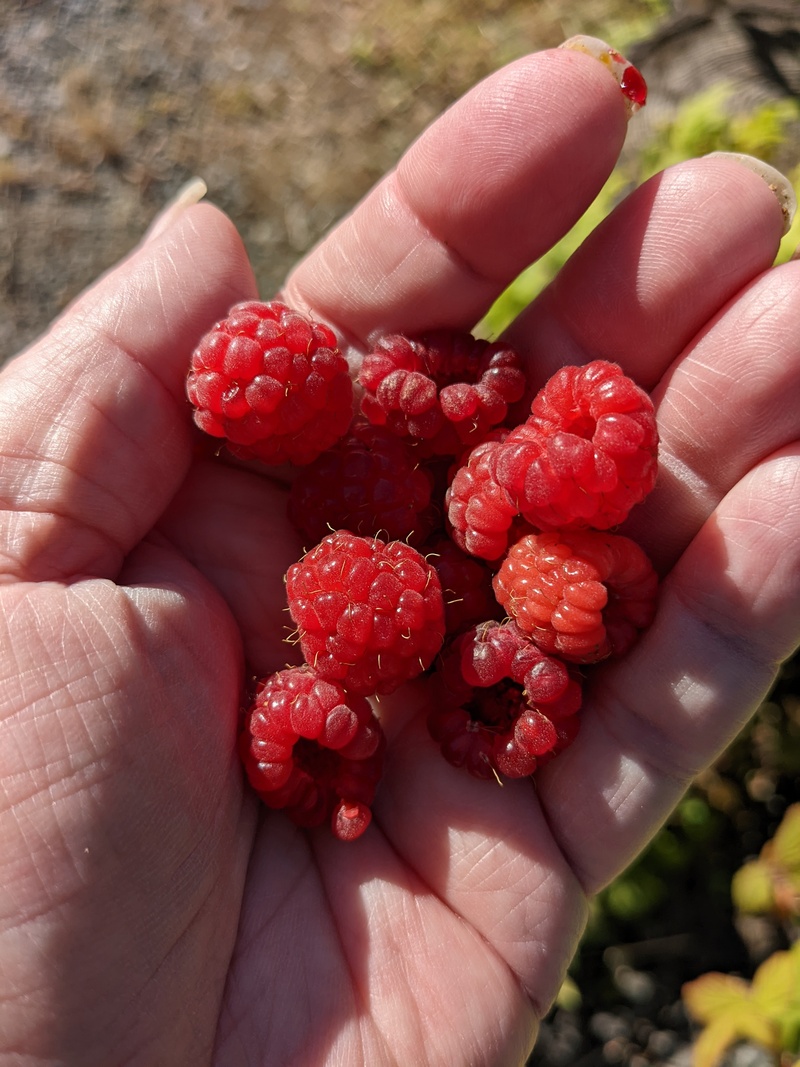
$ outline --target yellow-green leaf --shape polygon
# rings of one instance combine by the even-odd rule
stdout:
[[[751,993],[749,984],[741,978],[716,972],[711,972],[683,985],[681,995],[688,1012],[700,1023],[709,1023],[717,1017],[729,1011],[740,1011],[750,1006]]]
[[[702,1031],[694,1045],[693,1052],[693,1067],[716,1067],[728,1049],[739,1042],[747,1040],[752,1041],[772,1051],[777,1051],[779,1047],[776,1029],[772,1023],[757,1013],[752,1013],[728,1011],[718,1017]]]
[[[768,866],[760,860],[753,860],[743,865],[733,876],[731,887],[732,901],[737,910],[751,914],[762,914],[770,911],[774,903],[773,885]]]
[[[789,951],[774,952],[761,964],[755,973],[751,988],[753,1003],[764,1011],[771,1019],[779,1019],[795,1003],[800,1000],[800,955]]]
[[[800,803],[796,803],[787,809],[772,841],[774,859],[790,871],[800,871]]]
[[[578,1010],[582,1001],[582,996],[578,986],[570,976],[566,976],[561,986],[556,999],[557,1006],[569,1012],[574,1012]]]
[[[800,1053],[800,1005],[787,1012],[780,1020],[779,1025],[781,1045],[783,1050],[794,1056]]]

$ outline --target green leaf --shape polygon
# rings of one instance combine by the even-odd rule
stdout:
[[[762,860],[753,860],[743,865],[733,876],[731,887],[731,898],[736,909],[747,914],[761,914],[768,913],[774,905],[774,896],[773,885],[769,867]]]
[[[752,981],[751,990],[753,1003],[772,1019],[778,1019],[795,1004],[800,1005],[800,955],[788,950],[774,953],[763,962],[756,971]]]
[[[749,983],[740,978],[717,972],[710,972],[684,984],[681,991],[681,995],[688,1012],[700,1023],[710,1023],[716,1018],[728,1012],[741,1012],[749,1008],[751,992]]]
[[[561,1008],[568,1012],[575,1012],[579,1009],[582,1002],[582,995],[578,986],[570,976],[566,976],[561,986],[555,1002],[559,1008]]]
[[[752,1041],[772,1051],[779,1051],[779,1036],[775,1027],[771,1022],[755,1012],[748,1013],[730,1011],[720,1016],[702,1031],[693,1048],[693,1067],[716,1067],[728,1049],[741,1041]]]
[[[780,1041],[782,1049],[796,1056],[800,1053],[800,1006],[786,1013],[778,1022],[780,1033]]]
[[[772,840],[772,854],[776,862],[792,872],[800,872],[800,803],[792,805],[788,808]]]

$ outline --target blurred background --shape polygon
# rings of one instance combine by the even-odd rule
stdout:
[[[578,242],[632,186],[672,162],[719,148],[756,154],[781,168],[800,188],[800,2],[793,0],[192,0],[0,0],[0,362],[34,338],[81,289],[133,247],[160,207],[194,174],[208,182],[210,198],[230,214],[245,239],[265,300],[273,294],[294,262],[358,201],[432,119],[485,74],[527,52],[550,46],[577,32],[605,37],[640,67],[650,87],[649,105],[635,119],[620,165],[575,231],[519,279],[486,318],[484,332],[497,332],[551,277]],[[800,659],[793,660],[747,731],[697,784],[638,862],[599,897],[584,942],[530,1061],[539,1067],[689,1065],[693,1043],[715,1020],[688,1014],[684,983],[715,971],[751,979],[759,966],[797,941],[800,894],[800,798]],[[696,1059],[700,1067],[716,1063],[785,1065],[800,1061],[800,1004],[789,997],[744,1044],[735,1029]],[[800,222],[782,243],[779,259],[789,258],[800,239]]]

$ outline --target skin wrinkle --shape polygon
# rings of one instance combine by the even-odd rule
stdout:
[[[82,522],[73,516],[63,514],[52,508],[48,508],[40,512],[14,512],[15,516],[22,518],[28,515],[35,515],[39,522],[43,519],[51,519],[55,525],[68,522],[76,531],[85,530],[93,534],[98,543],[98,547],[91,555],[96,559],[101,559],[108,554],[106,549],[111,549],[113,554],[118,557],[118,562],[112,569],[116,570],[121,563],[124,554],[116,540],[112,535],[88,522]],[[41,551],[41,538],[28,538],[30,543],[24,546],[27,551],[12,555],[4,552],[1,558],[6,559],[12,568],[2,576],[2,580],[15,579],[19,573],[20,566],[24,569],[29,565],[22,557],[36,557]],[[49,531],[45,525],[45,538],[49,540]],[[23,534],[27,535],[31,532],[24,529]],[[61,577],[68,578],[69,572]]]
[[[508,962],[495,944],[451,902],[444,899],[428,882],[415,865],[387,835],[383,834],[384,840],[389,848],[399,861],[407,866],[425,889],[430,898],[437,901],[449,914],[461,923],[485,944],[504,971],[512,976],[526,1003],[530,1005],[535,1018],[534,1024],[537,1028],[547,1009],[538,1003],[527,988],[522,975]]]
[[[420,1007],[419,998],[414,996],[414,968],[405,965],[407,960],[417,958],[424,961],[428,954],[428,944],[425,949],[415,953],[410,953],[399,946],[399,950],[392,953],[393,966],[392,977],[398,977],[397,964],[402,967],[403,981],[398,978],[396,985],[404,991],[408,989],[408,996],[402,997],[404,1031],[407,1030],[409,1012],[413,1011],[415,1025],[415,1033],[421,1035],[430,1035],[431,1030],[430,1019],[426,1024],[425,1017],[431,1015],[430,1009],[426,1014]],[[409,902],[404,898],[401,902],[404,917],[398,926],[409,926],[409,916],[413,916],[416,920],[414,924],[416,931],[424,934],[425,920],[420,914],[420,910],[415,897]],[[379,1031],[376,1023],[374,1029],[380,1032],[385,1052],[389,1051],[389,1039],[382,1030]],[[389,1062],[398,1066],[402,1061],[392,1056]],[[387,989],[384,1000],[391,999],[391,991]],[[467,923],[465,928],[474,934],[476,931]],[[411,937],[414,944],[423,939]],[[431,1041],[420,1041],[429,1048]],[[427,899],[438,900],[434,894]],[[435,1062],[427,1058],[425,1062]],[[502,966],[504,962],[497,957]],[[407,1035],[404,1042],[409,1042]],[[507,971],[507,967],[502,968]]]
[[[571,872],[586,898],[590,899],[612,880],[617,871],[604,869],[603,874],[599,876],[585,860],[585,854],[579,845],[574,850],[568,843],[568,839],[573,835],[574,827],[570,824],[565,825],[563,831],[555,828],[562,823],[560,818],[553,818],[546,797],[542,802],[545,817],[552,830],[554,840],[570,864]],[[643,763],[637,767],[635,776],[629,773],[629,768],[621,771],[615,790],[610,796],[604,794],[600,798],[617,825],[623,821],[626,801],[619,803],[618,798],[622,792],[629,799],[643,783],[652,786],[652,782],[644,777],[641,772],[647,766]],[[678,779],[676,797],[684,791],[689,781]],[[619,754],[624,764],[626,758],[623,752]],[[637,803],[633,808],[637,813],[641,804]],[[610,736],[616,737],[611,731],[607,730]]]
[[[82,761],[77,761],[74,755],[69,753],[54,761],[46,756],[48,749],[53,747],[50,743],[41,746],[42,762],[33,766],[28,756],[24,771],[14,774],[3,773],[4,796],[7,804],[6,811],[11,814],[27,806],[38,797],[48,794],[50,806],[68,799],[76,794],[93,788],[113,779],[116,770],[107,766],[99,777],[90,777],[85,781],[80,780],[82,775],[94,768],[100,771],[103,761],[96,753],[85,753]],[[31,790],[11,796],[9,787],[16,782],[21,786],[28,782]],[[57,725],[60,721],[58,709],[53,709],[48,715]],[[37,780],[37,771],[48,780],[42,782]],[[74,705],[79,709],[89,700]],[[37,732],[41,729],[37,718]],[[69,787],[63,789],[58,786]]]
[[[193,290],[186,282],[186,277],[202,277],[208,272],[208,264],[185,231],[198,238],[210,236],[199,225],[200,217],[207,221],[211,214],[218,235],[224,235],[226,243],[240,247],[240,239],[229,220],[209,204],[197,204],[150,245],[141,246],[130,263],[129,285],[135,289],[134,299],[113,295],[101,281],[99,289],[89,289],[73,308],[70,317],[90,335],[97,335],[156,381],[178,409],[182,411],[184,364],[173,359],[165,359],[150,352],[150,335],[158,336],[167,332],[165,327],[178,319],[174,307],[164,314],[163,323],[156,323],[148,316],[149,330],[139,345],[149,356],[142,360],[132,343],[123,343],[120,336],[129,334],[128,321],[142,320],[137,305],[139,295],[150,291],[152,282],[158,286],[159,303],[165,308],[166,285],[158,271],[159,257],[167,259],[174,267],[171,291],[178,299],[183,310],[189,312],[194,305],[187,297]],[[254,282],[248,261],[237,255],[237,269],[234,277],[224,276],[213,281],[216,296],[227,296],[227,301],[214,301],[224,305],[255,297]],[[56,326],[69,338],[74,327],[60,319]],[[177,249],[188,261],[185,267],[178,266]],[[188,362],[191,345],[184,340]],[[113,315],[112,326],[106,321]]]
[[[58,631],[49,633],[47,641],[40,635],[45,631],[46,621],[40,610],[39,602],[36,596],[26,596],[12,607],[9,622],[17,622],[17,615],[25,611],[26,615],[18,621],[25,623],[31,615],[30,625],[24,627],[21,634],[16,626],[9,625],[7,631],[14,664],[19,660],[23,662],[31,658],[29,646],[31,641],[35,641],[42,656],[51,656],[53,661],[47,665],[52,677],[42,679],[47,688],[42,691],[42,699],[48,699],[65,688],[69,677],[70,657],[67,650],[67,635],[69,628],[66,618]],[[80,671],[78,677],[84,677],[86,672]],[[28,590],[33,592],[34,586]]]
[[[369,1012],[365,1010],[364,1015],[365,1021],[360,1024],[361,1031],[368,1025],[380,1041],[384,1062],[395,1067],[401,1067],[401,1062],[391,1051],[393,1042],[384,1029],[380,1027],[378,1023],[369,1019]],[[418,1038],[419,1045],[425,1045],[424,1037],[426,1030],[418,1003],[412,993],[410,997],[403,997],[404,1011],[403,1015],[404,1029],[407,1029],[410,1021],[409,1015],[413,1010],[414,1031]],[[409,989],[413,988],[412,983],[407,980],[413,976],[413,970],[405,965],[409,955],[402,950],[395,953],[393,958],[398,968],[394,973],[399,976],[398,972],[401,971]],[[406,924],[409,910],[404,901],[402,924]],[[369,1004],[369,994],[361,993],[361,999],[366,1009]],[[402,982],[398,980],[397,985],[402,986]],[[409,1042],[407,1037],[404,1043]]]
[[[614,701],[599,701],[594,697],[592,706],[597,707],[600,713],[599,719],[611,734],[619,750],[630,755],[657,775],[677,782],[691,779],[701,769],[690,733],[685,745],[679,744],[679,738],[687,733],[681,728],[674,737],[656,720],[647,717],[636,707],[616,697],[614,688],[606,676],[603,685]],[[671,595],[693,618],[713,653],[709,658],[722,661],[733,660],[752,664],[751,673],[766,680],[774,675],[778,665],[771,657],[767,660],[756,654],[749,630],[740,634],[719,625],[727,617],[723,611],[714,620],[710,613],[702,610],[703,600],[695,596],[685,583],[671,590]],[[683,685],[684,697],[677,697],[679,704],[684,703],[686,693],[691,693],[691,676],[683,675],[680,683],[689,683],[687,688]],[[617,721],[625,727],[618,729],[612,725]],[[650,742],[646,747],[641,744],[642,738]],[[636,735],[631,728],[630,723],[636,724]],[[634,746],[630,744],[634,736],[638,743]]]
[[[3,895],[9,897],[8,911],[0,911],[0,918],[3,922],[2,935],[34,926],[51,915],[58,922],[58,913],[74,905],[86,888],[92,885],[93,877],[80,867],[89,857],[82,849],[71,854],[67,848],[62,834],[58,859],[60,879],[57,893],[48,871],[43,868],[42,861],[48,858],[54,858],[56,852],[50,841],[45,841],[34,824],[28,819],[18,820],[18,829],[25,842],[25,847],[29,854],[30,867],[25,878],[4,871]],[[69,885],[65,885],[66,880],[62,860],[63,855],[70,855],[73,863]],[[19,884],[16,894],[11,892],[15,882]],[[40,900],[40,904],[34,906],[32,899]]]
[[[315,869],[316,879],[326,904],[328,916],[334,939],[338,947],[340,957],[350,978],[350,985],[354,1001],[355,1013],[370,1022],[369,1003],[369,993],[357,979],[337,917],[330,888],[324,875],[324,862],[320,861],[319,847],[314,847],[314,841],[309,841],[309,854]],[[379,1037],[385,1053],[389,1054],[389,1045],[384,1034],[378,1028],[376,1023],[372,1022],[371,1026],[375,1035]],[[359,1033],[361,1034],[364,1024],[359,1022]],[[364,1039],[362,1035],[361,1040],[361,1049],[364,1050]],[[392,1057],[391,1062],[396,1067],[400,1067]]]
[[[141,523],[135,504],[124,492],[124,485],[97,473],[92,477],[70,465],[73,441],[82,427],[75,424],[75,416],[85,403],[95,417],[100,417],[110,429],[120,435],[122,443],[113,447],[123,453],[145,456],[151,449],[150,442],[140,440],[140,433],[125,430],[101,407],[87,390],[83,376],[80,385],[76,385],[66,406],[67,414],[50,426],[39,442],[48,472],[54,464],[62,464],[63,476],[50,478],[51,493],[63,495],[67,484],[64,474],[68,474],[71,494],[82,502],[93,500],[95,516],[81,519],[55,507],[55,501],[42,502],[38,511],[74,523],[77,529],[85,528],[110,547],[117,558],[117,567]],[[169,396],[170,406],[177,407],[177,400],[145,365],[137,362],[109,336],[104,342],[115,351],[114,362],[130,360],[145,371],[145,381],[137,384],[136,389],[147,389],[148,379],[158,382],[160,394]],[[27,480],[31,483],[28,489],[22,483],[17,492],[19,498],[42,498],[42,469],[35,466]],[[67,434],[63,460],[49,454],[60,430]],[[114,514],[114,533],[99,519]],[[160,471],[154,470],[150,480],[154,486],[163,479]],[[109,369],[102,377],[103,382],[113,381]],[[102,329],[95,332],[102,341]],[[126,516],[126,521],[119,523],[120,516]],[[147,493],[147,486],[142,486],[142,492]],[[148,466],[141,464],[143,471]]]
[[[533,1011],[537,1028],[550,1006],[541,1004],[528,988],[522,976],[505,958],[494,943],[451,901],[447,900],[433,888],[412,860],[388,834],[381,829],[382,837],[387,846],[399,861],[408,868],[430,896],[441,904],[449,914],[455,917],[476,935],[491,951],[505,970],[513,976],[516,984]],[[377,814],[373,814],[373,823],[380,826]]]
[[[158,296],[161,306],[161,316],[163,321],[167,321],[169,316],[168,303],[166,296],[167,287],[162,280],[162,272],[163,268],[160,259],[152,259],[152,266],[155,290]],[[179,276],[178,266],[171,251],[167,249],[165,253],[165,259],[171,269],[173,283]],[[188,310],[188,303],[179,288],[178,292],[183,298],[181,302],[185,314]]]
[[[248,927],[248,936],[246,940],[240,938],[233,946],[232,965],[228,970],[220,1008],[221,1024],[216,1035],[215,1052],[224,1054],[233,1039],[242,1050],[250,1047],[252,1038],[257,1032],[254,1027],[250,998],[246,996],[244,982],[239,998],[240,1012],[234,1016],[230,1006],[238,1000],[235,995],[242,958],[255,952],[264,932],[277,920],[284,906],[292,904],[296,888],[303,885],[310,870],[316,869],[309,840],[303,839],[304,863],[274,906],[266,913],[262,907],[256,912],[259,921],[252,928]],[[252,852],[245,877],[245,884],[250,880],[256,853]],[[264,822],[264,811],[258,811],[256,835],[260,832]],[[248,912],[248,922],[252,921],[253,911]]]
[[[205,888],[199,900],[193,901],[193,910],[182,921],[178,929],[171,933],[170,943],[163,951],[163,958],[156,961],[146,977],[142,981],[135,1001],[146,1000],[146,993],[162,974],[168,970],[171,959],[187,940],[189,935],[197,926],[205,912],[216,896],[219,886],[218,871]],[[132,1030],[136,1029],[136,1013],[128,1010],[124,1009],[125,1017],[129,1019]],[[218,999],[221,1003],[224,987],[223,982]],[[112,1030],[117,1028],[112,1026]]]
[[[494,277],[480,267],[480,259],[477,264],[470,261],[465,252],[455,247],[435,231],[433,224],[425,219],[414,204],[413,199],[403,185],[402,171],[396,170],[392,175],[394,181],[387,184],[387,191],[394,191],[397,202],[412,218],[417,228],[421,229],[426,237],[447,254],[458,272],[491,291],[507,283],[506,271]]]
[[[732,164],[724,163],[723,181],[706,192],[712,160],[700,160],[676,165],[657,178],[656,205],[647,203],[647,184],[633,194],[633,200],[618,207],[600,226],[551,284],[512,328],[508,338],[522,347],[533,338],[549,369],[548,352],[556,350],[559,362],[583,362],[600,356],[632,365],[633,359],[642,364],[635,376],[643,386],[653,387],[662,375],[661,358],[673,360],[718,309],[711,305],[702,316],[687,322],[687,302],[704,304],[688,292],[684,278],[695,278],[699,272],[694,257],[710,264],[715,252],[714,281],[709,290],[723,306],[740,294],[735,291],[752,283],[752,276],[743,276],[747,264],[755,257],[754,268],[764,271],[773,256],[766,257],[763,222],[760,233],[754,230],[766,207],[776,201],[772,196],[766,206],[757,180],[735,163],[739,182],[733,182]],[[754,202],[753,240],[747,241],[747,229],[732,246],[725,227],[711,228],[708,220],[729,217],[738,188],[737,218],[742,216],[741,198]],[[631,332],[642,335],[653,350],[649,360],[659,360],[659,369],[650,371],[637,351],[628,351],[627,342],[620,332],[620,323],[629,323]],[[674,186],[690,186],[695,181],[698,199],[712,206],[701,216],[689,196],[682,196],[674,212],[670,200]],[[653,289],[656,299],[642,305],[643,287],[636,280],[646,267],[646,277],[660,283],[661,293]],[[642,223],[642,211],[648,212],[646,249],[642,250],[640,238],[632,247],[632,236]],[[599,270],[603,284],[593,290],[590,277]],[[721,189],[725,198],[714,206],[714,198]],[[683,266],[680,271],[673,270],[673,258]],[[718,262],[730,265],[726,271],[717,270]],[[740,181],[752,183],[752,188],[742,189]],[[630,294],[638,285],[639,301]],[[704,243],[699,247],[698,234],[703,234]]]
[[[17,875],[16,879],[25,893],[25,903],[20,906],[18,915],[7,914],[8,924],[3,932],[8,933],[64,909],[85,886],[85,880],[79,873],[77,861],[84,858],[84,854],[70,850],[66,844],[62,822],[57,818],[47,826],[47,837],[34,820],[27,817],[16,822],[16,828],[24,841],[27,854],[27,864],[24,878]],[[59,869],[58,894],[53,883],[50,868],[54,863]],[[42,907],[38,915],[30,899],[36,896],[42,899]],[[71,865],[69,871],[63,864],[64,856],[69,857]],[[58,805],[51,804],[49,811],[58,813]]]
[[[174,952],[174,948],[186,935],[187,926],[184,927],[181,935],[174,940],[173,948],[169,951]],[[209,895],[208,892],[203,901],[199,902],[195,911],[195,916],[200,912],[205,905]],[[158,966],[157,971],[161,969],[162,965]],[[126,1018],[130,1018],[130,1014],[126,1014]],[[148,987],[145,984],[144,988]]]
[[[205,228],[199,225],[201,211],[205,217],[209,208],[213,211],[219,233],[224,235],[226,245],[238,252],[241,247],[241,239],[236,229],[229,219],[208,205],[198,204],[182,218],[181,224],[195,238],[195,242],[183,237],[183,249],[195,271],[196,275],[202,277],[207,270],[207,262],[205,252],[201,255],[201,246],[205,239]],[[217,291],[226,295],[229,307],[244,299],[257,298],[257,290],[252,268],[248,259],[237,255],[237,272],[235,276],[225,276],[216,286]],[[184,276],[184,267],[179,265],[174,253],[168,252],[169,259],[175,266],[176,280],[180,281]],[[178,232],[174,226],[167,229],[157,240],[165,242],[176,239]],[[176,290],[181,294],[183,307],[188,310],[189,303],[179,285]],[[167,321],[173,316],[170,309],[165,312]],[[230,258],[230,252],[225,249],[226,258]],[[167,293],[165,287],[161,293]]]
[[[474,268],[451,246],[441,239],[428,227],[404,192],[398,172],[393,170],[382,184],[380,192],[386,215],[397,225],[397,209],[404,214],[403,224],[410,230],[420,231],[421,235],[413,244],[405,248],[401,257],[382,274],[378,292],[391,292],[391,282],[403,274],[403,267],[413,262],[418,253],[423,252],[432,244],[434,256],[442,257],[458,274],[476,282],[480,288],[487,288],[487,301],[496,288],[496,283]],[[359,349],[366,351],[382,330],[378,327],[366,338],[358,338]]]
[[[92,600],[94,599],[92,595],[92,589],[83,591],[87,593],[87,600],[91,601]],[[110,642],[112,645],[115,643],[113,637]],[[96,784],[96,780],[95,782],[91,783],[92,784]],[[113,719],[112,721],[112,727],[113,725]]]

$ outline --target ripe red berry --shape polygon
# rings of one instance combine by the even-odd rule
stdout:
[[[423,550],[428,561],[435,567],[441,583],[445,605],[446,634],[453,636],[479,623],[498,615],[500,610],[492,588],[493,573],[484,562],[461,551],[451,539],[443,534],[427,543]]]
[[[346,432],[352,418],[353,392],[348,366],[330,329],[276,301],[266,303],[251,301],[238,304],[202,338],[193,354],[187,381],[187,394],[194,407],[194,422],[209,435],[226,439],[229,450],[241,458],[254,458],[269,464],[310,462]]]
[[[526,381],[521,358],[515,350],[503,343],[476,339],[469,333],[453,330],[434,330],[414,339],[398,334],[382,337],[371,353],[365,357],[359,379],[365,391],[361,409],[373,424],[386,425],[393,433],[417,441],[427,453],[455,455],[484,436],[487,431],[505,420],[509,407],[524,395]]]
[[[498,600],[520,628],[545,652],[577,663],[592,663],[611,655],[621,655],[634,643],[640,631],[649,625],[654,615],[658,579],[643,549],[627,537],[594,531],[565,531],[526,535],[511,547],[494,580],[494,589]]]
[[[552,376],[531,404],[531,414],[526,422],[509,433],[501,448],[492,455],[491,476],[509,495],[524,519],[541,530],[589,527],[606,530],[622,522],[635,504],[640,503],[653,487],[656,478],[658,437],[652,400],[614,363],[595,361],[580,367],[565,367]]]
[[[495,560],[504,556],[508,543],[508,531],[517,513],[517,506],[509,493],[498,483],[493,474],[493,464],[502,446],[500,439],[491,438],[475,446],[469,454],[467,460],[457,471],[445,495],[445,503],[451,537],[457,546],[467,553],[488,560]]]
[[[249,782],[269,808],[283,809],[298,826],[311,827],[329,821],[334,835],[343,840],[352,840],[361,835],[371,821],[371,806],[382,771],[386,737],[367,700],[347,693],[338,685],[321,679],[307,665],[285,669],[261,681],[248,712],[239,747]]]
[[[433,477],[413,456],[404,442],[384,428],[357,419],[344,437],[298,473],[289,494],[288,516],[309,545],[316,544],[333,529],[345,529],[360,535],[378,537],[384,540],[407,540],[416,545],[420,544],[433,528],[435,513],[431,503]]]
[[[323,678],[339,682],[347,691],[364,695],[389,693],[428,668],[440,649],[445,632],[443,599],[440,582],[434,567],[412,547],[400,540],[387,543],[374,538],[359,537],[344,530],[329,535],[287,571],[286,586],[290,613],[298,629],[300,645],[306,661]]]
[[[463,633],[443,653],[428,717],[428,728],[446,760],[456,766],[463,766],[475,777],[487,779],[501,774],[513,778],[531,775],[541,763],[544,756],[559,745],[564,747],[576,730],[560,726],[578,711],[581,701],[581,680],[560,661],[543,653],[512,623],[486,622]]]

